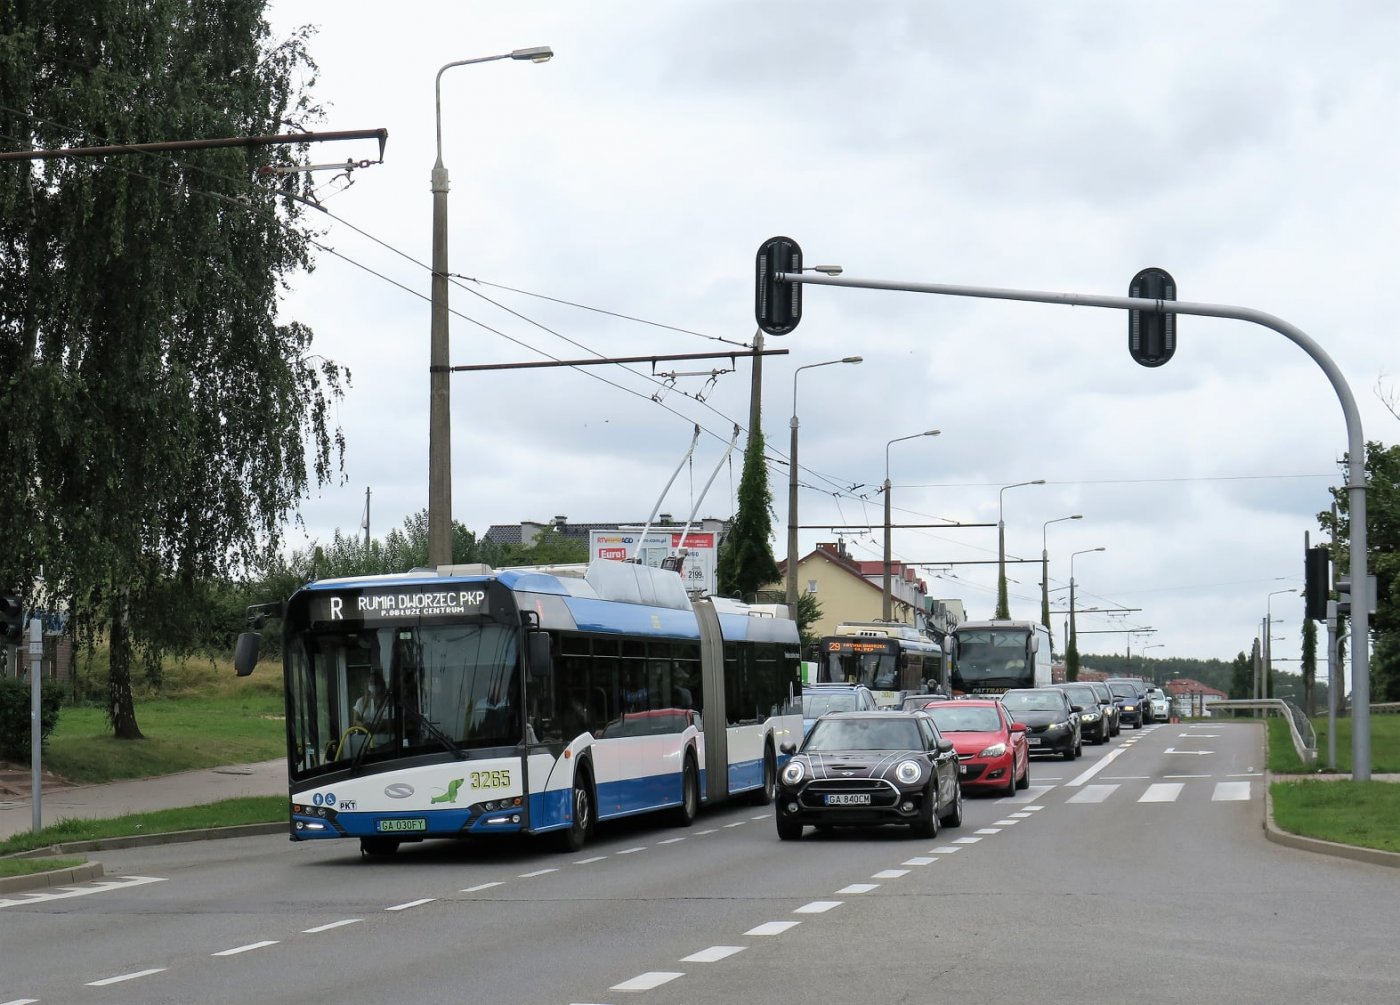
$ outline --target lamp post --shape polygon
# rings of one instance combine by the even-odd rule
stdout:
[[[862,356],[848,356],[842,358],[797,367],[793,375],[793,405],[790,423],[790,438],[787,559],[786,599],[791,617],[796,621],[798,598],[797,572],[798,552],[798,437],[799,423],[797,411],[798,387],[798,376],[802,370],[836,364],[857,364],[863,361]]]
[[[1263,679],[1255,685],[1256,698],[1268,698],[1272,678],[1272,632],[1271,599],[1274,595],[1295,594],[1299,591],[1295,587],[1271,592],[1266,597],[1266,619],[1265,630],[1263,634],[1264,644]]]
[[[1152,644],[1141,647],[1140,656],[1143,661],[1143,671],[1146,672],[1146,658],[1145,654],[1147,650],[1154,648],[1160,648],[1165,647],[1165,644]],[[1154,683],[1159,683],[1154,674],[1153,679]]]
[[[1006,619],[1010,617],[1009,610],[1006,580],[1003,505],[1005,490],[1028,485],[1045,485],[1044,478],[1011,484],[1000,488],[999,495],[998,543],[999,547],[998,574],[998,592],[996,612],[994,616],[997,619]]]
[[[1048,526],[1052,523],[1082,519],[1081,513],[1054,519],[1043,522],[1042,535],[1043,542],[1042,555],[1042,612],[1041,622],[1051,635],[1053,648],[1053,635],[1051,628],[1049,609],[1048,564]]]
[[[885,477],[882,488],[884,496],[884,541],[883,564],[882,621],[893,621],[892,610],[891,571],[891,489],[889,452],[891,444],[921,437],[940,435],[940,430],[935,429],[888,440],[885,449]]]
[[[1101,552],[1107,549],[1103,546],[1072,552],[1070,558],[1070,597],[1069,620],[1069,633],[1066,652],[1066,681],[1077,680],[1078,664],[1077,639],[1075,617],[1075,597],[1076,583],[1074,573],[1074,559],[1077,555],[1094,552]]]
[[[506,59],[545,62],[554,56],[550,47],[540,46],[494,55],[450,62],[439,68],[435,80],[436,159],[431,176],[431,191],[433,196],[431,305],[430,316],[430,410],[428,520],[428,561],[431,566],[450,564],[452,556],[451,479],[447,214],[448,172],[442,161],[441,76],[452,67]]]

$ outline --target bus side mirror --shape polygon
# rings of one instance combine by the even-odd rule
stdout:
[[[545,631],[534,630],[527,633],[527,644],[530,672],[531,677],[537,680],[546,679],[553,675],[551,641],[550,634]]]
[[[1040,637],[1033,632],[1030,636],[1029,643],[1029,653],[1037,653],[1039,649]]]
[[[253,671],[258,660],[261,637],[261,633],[256,631],[248,631],[239,634],[236,643],[234,658],[234,665],[238,677],[248,677]]]

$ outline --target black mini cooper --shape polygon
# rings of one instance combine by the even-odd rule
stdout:
[[[776,828],[781,840],[799,840],[805,826],[860,826],[893,823],[909,824],[915,837],[936,837],[940,824],[955,828],[962,823],[963,806],[956,754],[952,742],[942,737],[932,719],[924,712],[867,712],[829,713],[816,720],[799,749],[785,744],[784,752],[793,755],[779,774],[776,804]]]

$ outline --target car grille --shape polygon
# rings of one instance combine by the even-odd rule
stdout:
[[[826,794],[847,793],[868,793],[871,797],[870,807],[892,807],[898,802],[899,793],[891,783],[882,780],[866,778],[832,779],[812,780],[801,793],[801,802],[804,806],[826,808],[825,799]],[[857,809],[865,807],[852,807]]]

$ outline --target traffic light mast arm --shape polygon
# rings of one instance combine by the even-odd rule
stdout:
[[[1266,312],[1239,306],[1125,297],[878,280],[804,272],[776,274],[775,282],[912,292],[976,298],[1033,302],[1238,319],[1275,330],[1303,349],[1323,369],[1343,409],[1348,441],[1348,501],[1352,537],[1350,549],[1350,581],[1365,583],[1367,574],[1365,444],[1360,415],[1353,395],[1339,367],[1311,337],[1292,325]],[[1369,781],[1371,753],[1369,713],[1370,687],[1367,657],[1369,625],[1366,604],[1359,604],[1351,619],[1352,696],[1353,700],[1353,780]]]

